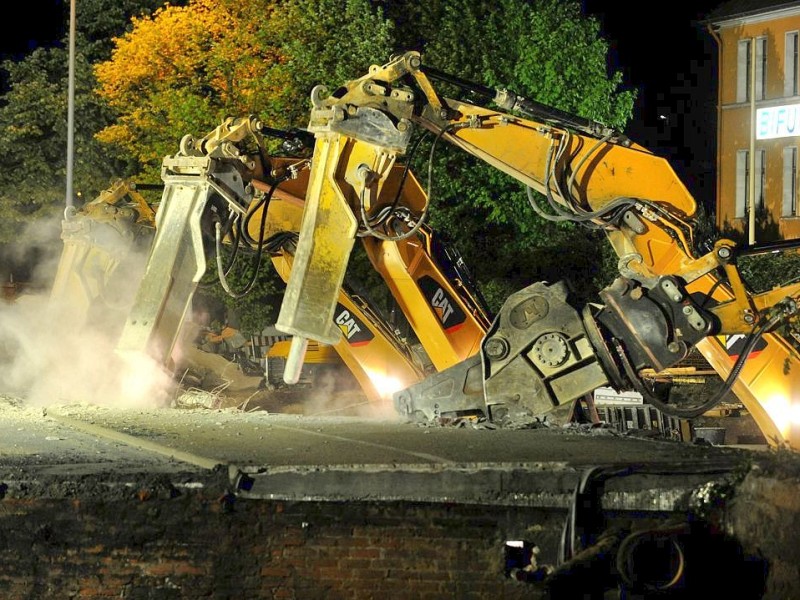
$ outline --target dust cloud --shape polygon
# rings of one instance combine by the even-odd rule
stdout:
[[[0,303],[0,392],[16,396],[35,406],[72,403],[86,403],[119,407],[158,407],[169,403],[172,378],[144,355],[132,363],[116,355],[115,347],[144,268],[146,253],[134,247],[130,238],[116,234],[111,230],[91,231],[94,241],[101,241],[90,251],[79,243],[69,253],[60,239],[61,218],[56,223],[36,223],[34,230],[22,234],[19,239],[31,242],[35,247],[17,247],[20,252],[36,252],[37,264],[31,280],[26,287],[18,288],[16,296]],[[57,289],[53,282],[66,273],[67,267],[74,267],[72,276],[60,280]],[[49,231],[49,239],[43,239],[41,233]]]
[[[349,373],[338,372],[335,368],[323,372],[314,378],[314,382],[303,403],[303,414],[307,416],[324,417],[350,416],[385,421],[400,421],[400,415],[395,411],[391,397],[378,402],[371,402],[362,391]]]
[[[19,289],[14,299],[0,300],[0,394],[15,396],[34,406],[89,404],[121,408],[165,408],[173,406],[187,382],[164,369],[161,364],[144,355],[123,355],[115,350],[143,274],[151,243],[134,243],[126,233],[104,223],[86,223],[88,234],[80,229],[80,216],[73,223],[81,235],[67,236],[63,242],[61,216],[49,223],[41,222],[18,238],[31,244],[15,247],[22,257],[35,252],[37,268],[27,286]],[[197,336],[197,324],[193,334],[188,325],[209,320],[201,309],[186,324],[172,358],[177,372],[194,372],[203,389],[224,390],[219,394],[254,406],[258,396],[268,396],[269,410],[320,417],[354,417],[396,421],[400,418],[390,399],[371,403],[348,370],[331,371],[305,385],[281,390],[264,389],[262,377],[242,374],[238,364],[218,354],[202,352],[193,341]]]

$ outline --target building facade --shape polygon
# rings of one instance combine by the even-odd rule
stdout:
[[[800,2],[757,0],[735,0],[723,4],[709,15],[707,21],[708,30],[717,42],[719,55],[716,215],[718,228],[724,233],[738,230],[748,241],[763,242],[800,237],[800,196],[798,192],[800,133]],[[749,218],[753,209],[754,219]]]

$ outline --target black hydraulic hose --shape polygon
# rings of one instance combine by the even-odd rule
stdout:
[[[388,211],[382,213],[381,217],[373,223],[369,224],[373,227],[377,226],[384,222],[394,211],[399,203],[400,198],[405,185],[410,168],[411,163],[423,139],[428,135],[429,131],[424,131],[417,139],[406,156],[406,162],[396,194]]]
[[[447,133],[455,127],[451,124],[441,129],[438,133],[432,144],[429,156],[427,200],[424,208],[413,227],[408,231],[402,234],[395,236],[387,236],[376,230],[371,227],[365,211],[364,194],[365,190],[363,190],[360,196],[360,212],[362,221],[367,234],[385,241],[399,241],[407,238],[417,233],[417,232],[426,220],[433,195],[432,189],[433,173],[433,159],[436,146],[439,140]]]
[[[649,392],[634,372],[622,349],[618,346],[618,352],[627,375],[647,403],[652,405],[665,414],[679,418],[688,419],[696,418],[716,406],[730,390],[738,377],[755,345],[765,333],[775,327],[785,317],[779,312],[754,328],[752,332],[748,335],[747,340],[741,352],[723,385],[711,398],[702,404],[692,408],[680,408],[668,404]]]
[[[621,197],[616,199],[598,211],[577,216],[548,215],[542,211],[533,198],[533,191],[529,186],[525,186],[528,197],[529,203],[538,215],[547,220],[556,222],[567,221],[574,222],[585,226],[588,220],[600,218],[604,218],[609,214],[617,210],[624,208],[631,208],[635,206],[638,201],[631,198]]]
[[[256,206],[249,210],[242,223],[240,229],[241,235],[249,245],[256,245],[260,242],[249,235],[249,224],[253,217],[259,209],[263,207],[262,217],[261,222],[264,223],[269,201],[270,201],[276,187],[286,179],[280,179],[273,184],[268,193],[261,197]]]
[[[530,117],[540,119],[546,122],[572,128],[597,137],[609,131],[607,127],[601,123],[575,115],[535,101],[524,98],[508,90],[501,90],[489,87],[460,78],[426,65],[422,70],[428,77],[456,86],[463,90],[487,100],[492,101],[505,110],[516,111]]]
[[[296,246],[299,236],[298,232],[288,231],[281,231],[274,234],[265,240],[264,246],[267,251],[271,253],[275,253],[279,251],[284,251],[290,253],[289,246],[293,245]]]
[[[579,213],[565,211],[556,201],[550,188],[550,181],[554,176],[553,151],[552,144],[548,149],[546,158],[544,187],[546,200],[556,214],[546,214],[536,202],[532,190],[529,186],[525,186],[528,202],[533,209],[541,218],[553,222],[573,222],[589,228],[603,228],[608,226],[595,223],[596,219],[603,219],[612,212],[620,209],[634,207],[637,201],[631,198],[620,197],[599,210],[591,212],[583,210]],[[584,157],[576,168],[577,171],[589,155],[595,152],[607,138],[603,138]],[[570,181],[567,186],[572,186]]]
[[[248,294],[254,286],[257,280],[263,255],[264,243],[264,234],[268,204],[274,192],[282,180],[276,180],[272,185],[267,193],[257,206],[263,206],[260,224],[260,229],[256,260],[256,265],[251,278],[242,292],[234,292],[229,286],[226,278],[226,274],[223,269],[221,256],[222,246],[221,226],[217,222],[216,231],[216,257],[218,276],[221,284],[227,293],[234,298],[241,298]],[[244,224],[240,229],[244,229]]]
[[[283,140],[284,142],[283,146],[286,151],[298,151],[303,148],[313,148],[315,142],[315,138],[314,134],[306,130],[295,128],[288,130],[282,130],[266,126],[262,126],[259,131],[263,135]]]

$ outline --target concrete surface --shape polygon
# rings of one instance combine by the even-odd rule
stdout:
[[[0,588],[27,594],[24,590],[86,585],[84,575],[97,582],[92,598],[133,589],[142,598],[192,598],[191,591],[163,595],[175,586],[175,573],[183,573],[182,590],[205,586],[220,598],[221,579],[204,575],[201,564],[209,538],[232,544],[238,539],[217,515],[228,514],[234,498],[242,504],[236,526],[253,537],[246,553],[258,565],[259,530],[268,530],[276,542],[274,563],[251,581],[255,597],[277,597],[263,587],[277,581],[295,597],[326,597],[333,585],[349,587],[341,565],[362,564],[358,576],[380,577],[388,586],[423,572],[425,552],[441,552],[441,540],[452,535],[453,563],[439,563],[433,573],[461,586],[474,579],[456,571],[479,545],[488,565],[497,560],[507,536],[534,536],[551,562],[557,551],[560,523],[576,505],[575,486],[593,473],[610,474],[602,487],[601,508],[618,521],[647,523],[675,517],[712,524],[714,543],[731,535],[736,542],[731,551],[740,567],[768,565],[769,577],[752,583],[755,590],[742,598],[800,598],[800,561],[795,537],[800,525],[800,461],[796,453],[747,448],[719,447],[621,435],[606,429],[565,428],[491,429],[472,426],[438,427],[356,417],[304,416],[235,409],[123,409],[73,404],[34,408],[15,398],[0,397],[0,506],[7,518],[1,519],[7,568],[0,575]],[[44,543],[53,564],[113,545],[101,564],[111,565],[102,573],[84,561],[78,567],[82,577],[49,569],[46,574],[26,562],[24,546]],[[513,586],[499,571],[478,582],[501,594],[469,597],[537,597]],[[309,565],[310,579],[300,579],[293,565],[306,558],[308,543],[337,568]],[[222,549],[215,559],[226,566],[230,584],[254,568],[228,562]],[[142,545],[141,536],[152,528],[139,522],[150,514],[171,517]],[[353,533],[367,527],[373,558],[364,561],[364,549],[354,545],[342,559],[342,549],[364,541]],[[314,523],[327,541],[324,552],[307,539],[307,523]],[[416,549],[410,546],[398,557],[389,547],[401,543],[412,522]],[[283,537],[298,530],[303,541],[291,540],[302,553],[296,556],[283,547]],[[193,522],[199,541],[194,545],[184,536],[185,520]],[[187,552],[190,556],[171,563],[161,553]],[[283,503],[297,507],[297,516],[285,521]],[[347,507],[347,525],[328,530]],[[380,560],[402,567],[394,580]],[[111,572],[125,574],[125,581],[111,580]],[[116,537],[110,540],[99,535],[110,528]],[[119,524],[113,522],[117,510],[126,515]],[[373,597],[351,591],[342,597]],[[458,540],[469,530],[470,544]],[[451,532],[455,518],[464,523]],[[61,530],[67,538],[54,544]],[[698,571],[710,573],[701,560]]]
[[[0,421],[0,475],[12,494],[20,481],[46,483],[61,479],[64,490],[76,490],[82,481],[97,478],[140,477],[152,473],[205,475],[223,468],[243,496],[287,500],[357,500],[486,503],[566,508],[581,474],[593,466],[620,466],[634,472],[609,488],[605,500],[607,507],[641,510],[676,510],[706,483],[726,479],[747,467],[758,453],[745,450],[693,445],[660,439],[627,438],[608,430],[550,428],[501,430],[469,427],[447,428],[351,417],[313,417],[222,409],[176,409],[124,410],[85,405],[52,406],[46,409],[29,408],[21,403],[5,402]]]

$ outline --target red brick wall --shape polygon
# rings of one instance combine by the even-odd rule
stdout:
[[[527,536],[554,549],[563,516],[522,509],[429,505],[379,504],[287,503],[245,500],[229,501],[196,493],[185,493],[173,498],[143,491],[133,500],[36,500],[8,498],[0,501],[0,598],[127,598],[131,599],[228,598],[344,599],[349,598],[413,599],[434,598],[536,598],[529,586],[505,579],[503,572],[504,541]]]

